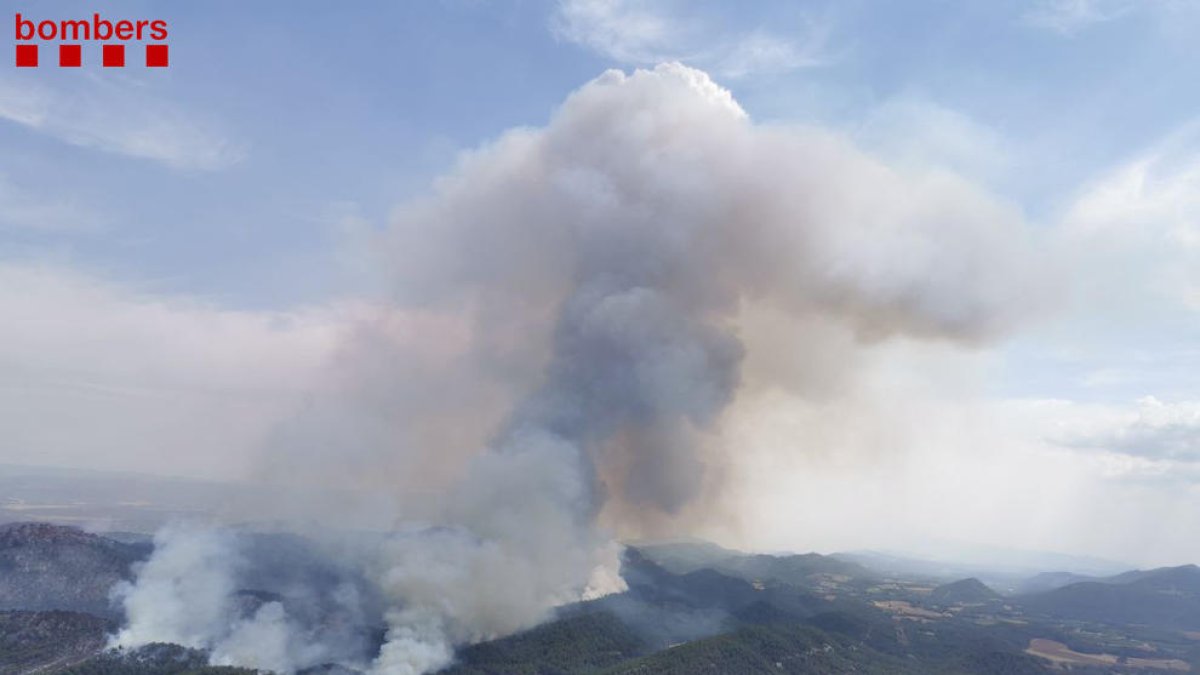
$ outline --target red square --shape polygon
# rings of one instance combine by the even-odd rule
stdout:
[[[81,67],[81,45],[63,44],[59,46],[59,67]]]
[[[16,45],[16,67],[38,67],[38,45]]]
[[[104,44],[102,50],[102,62],[104,67],[125,67],[125,47],[121,44]]]
[[[164,44],[148,44],[145,48],[146,67],[168,67],[168,45]]]

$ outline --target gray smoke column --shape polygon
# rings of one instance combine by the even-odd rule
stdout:
[[[478,334],[505,335],[524,330],[525,362],[536,362],[541,382],[519,403],[493,445],[500,454],[514,451],[529,433],[561,442],[592,484],[594,469],[603,473],[606,495],[587,489],[569,509],[585,522],[607,497],[672,512],[692,498],[704,473],[692,448],[737,392],[744,350],[737,321],[747,306],[765,306],[797,316],[815,314],[845,323],[866,341],[901,335],[971,342],[992,336],[1029,311],[1032,280],[1022,264],[1024,228],[1017,214],[951,175],[906,176],[862,154],[841,138],[814,129],[755,126],[725,90],[700,72],[672,63],[650,71],[608,72],[568,98],[546,129],[515,131],[464,160],[456,173],[441,182],[434,198],[403,211],[392,231],[391,260],[402,302],[464,309]]]
[[[385,325],[368,328],[347,348],[346,400],[316,409],[268,456],[270,470],[356,487],[393,484],[399,531],[359,561],[387,598],[388,640],[373,666],[380,673],[427,673],[451,661],[454,646],[526,628],[611,575],[614,534],[651,531],[721,488],[714,464],[736,462],[736,449],[723,446],[716,426],[744,385],[741,370],[751,347],[801,354],[817,362],[829,356],[801,330],[766,341],[748,339],[747,313],[765,311],[788,318],[774,325],[836,324],[867,344],[898,336],[972,344],[999,334],[1031,312],[1039,275],[1028,268],[1025,226],[1017,212],[950,174],[902,172],[866,155],[842,137],[814,128],[757,125],[706,73],[668,63],[651,71],[607,72],[568,97],[545,128],[514,130],[464,158],[427,198],[401,208],[381,244],[399,312],[422,318],[393,341]],[[780,369],[778,385],[812,370]]]
[[[317,552],[294,543],[291,537],[264,535],[256,541],[248,533],[192,523],[168,526],[156,533],[154,555],[137,569],[135,583],[121,582],[112,589],[112,596],[125,609],[125,626],[110,638],[110,647],[138,647],[160,641],[208,651],[212,665],[232,665],[284,673],[332,662],[360,665],[365,641],[360,638],[371,622],[364,612],[358,575],[328,562]]]
[[[504,357],[537,373],[531,391],[514,402],[511,413],[448,502],[447,521],[459,527],[453,559],[474,561],[451,594],[478,594],[498,603],[460,613],[460,601],[445,602],[447,587],[419,574],[393,574],[395,599],[409,607],[395,614],[388,655],[401,657],[440,621],[451,642],[501,633],[527,624],[582,585],[606,539],[593,523],[606,508],[622,514],[613,525],[677,512],[702,493],[708,481],[705,459],[716,445],[712,425],[737,393],[745,348],[739,336],[738,316],[751,304],[798,316],[817,314],[846,324],[865,341],[897,335],[971,342],[988,338],[1028,312],[1029,276],[1022,268],[1024,226],[1017,214],[961,181],[945,175],[905,176],[858,152],[846,141],[815,129],[755,126],[731,96],[701,72],[673,63],[648,71],[606,73],[568,98],[545,129],[514,131],[464,159],[430,199],[403,209],[389,234],[389,253],[400,304],[465,313],[481,343],[506,335]],[[419,559],[430,543],[415,541],[397,559]],[[794,350],[805,350],[804,335],[794,335]]]

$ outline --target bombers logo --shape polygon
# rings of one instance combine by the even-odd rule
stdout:
[[[126,63],[126,42],[144,42],[145,67],[168,67],[168,26],[165,20],[109,20],[96,13],[90,19],[76,20],[33,20],[16,13],[15,18],[16,53],[15,62],[16,67],[36,67],[40,65],[39,43],[57,43],[58,63],[59,67],[81,67],[83,63],[83,43],[101,42],[101,64],[105,67],[124,67]]]

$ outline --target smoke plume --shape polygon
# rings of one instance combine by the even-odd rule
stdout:
[[[695,69],[669,64],[632,74],[609,71],[568,97],[545,128],[513,130],[469,155],[423,199],[404,206],[377,245],[391,280],[390,310],[354,333],[333,370],[337,395],[316,399],[292,427],[281,430],[263,461],[263,474],[359,493],[387,494],[391,511],[370,521],[396,532],[347,554],[381,600],[387,637],[372,666],[379,673],[428,673],[451,662],[456,645],[509,633],[538,623],[552,607],[613,586],[614,537],[658,533],[702,516],[721,492],[722,466],[736,462],[736,450],[721,441],[721,415],[749,386],[805,389],[855,368],[855,347],[896,337],[973,344],[1001,333],[1030,312],[1037,276],[1027,269],[1024,226],[1017,212],[950,174],[902,172],[864,154],[844,139],[821,129],[754,124],[726,90]],[[248,631],[290,620],[279,608],[259,610],[250,624],[221,628],[218,642],[193,637],[226,613],[155,590],[178,550],[167,540],[123,596],[131,623],[117,638],[123,645],[168,638],[230,654]],[[142,635],[140,615],[150,611],[195,615],[154,622],[171,634]],[[261,666],[289,670],[299,662],[280,658]],[[211,592],[229,597],[233,589],[214,580]],[[742,374],[748,362],[759,364],[752,384]]]
[[[252,535],[227,529],[192,524],[166,527],[156,535],[153,556],[138,568],[135,583],[121,582],[111,594],[125,608],[126,626],[110,639],[110,647],[137,647],[155,642],[172,643],[209,652],[212,665],[233,665],[285,673],[325,663],[359,664],[370,644],[367,634],[377,612],[366,598],[375,594],[358,573],[298,539],[283,535]]]

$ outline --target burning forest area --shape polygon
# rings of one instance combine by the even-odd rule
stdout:
[[[1128,72],[1200,59],[1189,29],[1200,16],[1178,3],[1021,1],[1022,8],[898,8],[882,3],[696,3],[559,0],[542,3],[363,4],[336,14],[357,42],[322,41],[329,7],[253,6],[232,24],[219,4],[114,6],[103,14],[157,27],[143,67],[106,45],[96,64],[37,31],[74,20],[20,7],[16,65],[0,82],[0,222],[0,310],[10,317],[0,346],[0,673],[237,673],[404,675],[581,675],[729,673],[1155,673],[1200,669],[1200,404],[1196,381],[1199,153],[1188,93]],[[1116,62],[1112,46],[1126,33],[1141,55]]]

